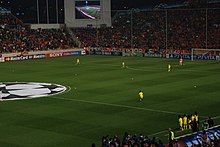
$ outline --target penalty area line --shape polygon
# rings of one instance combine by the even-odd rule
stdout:
[[[131,106],[118,104],[114,104],[102,102],[92,101],[83,100],[73,99],[63,97],[59,97],[51,95],[52,96],[47,97],[50,98],[54,98],[64,100],[73,101],[85,103],[94,104],[103,105],[116,107],[127,108],[131,109],[142,110],[146,111],[155,112],[168,114],[177,115],[181,115],[185,113],[183,113],[175,112],[162,110],[156,109],[145,108],[141,107]],[[61,94],[63,94],[67,93],[72,90],[70,86],[66,85],[66,86],[68,89]],[[206,116],[199,116],[202,118],[209,118]],[[213,119],[216,119],[220,117],[220,116],[216,116],[218,117],[214,117]]]
[[[174,115],[183,114],[183,113],[174,112],[161,110],[155,109],[146,108],[140,107],[132,106],[117,104],[106,103],[104,102],[90,101],[84,100],[72,99],[61,97],[54,96],[49,98],[54,98],[64,100],[73,101],[85,103],[94,104],[103,105],[115,107],[127,108],[132,109],[141,110],[153,112],[163,113],[170,114]]]
[[[162,68],[146,68],[148,69],[144,68],[146,69],[141,68],[143,69],[138,68],[134,68],[127,66],[126,67],[127,69],[137,71],[144,71],[142,72],[147,71],[156,71],[165,70],[165,67],[164,69]]]
[[[47,97],[49,98],[53,98],[62,100],[73,101],[85,103],[94,104],[103,105],[115,107],[127,108],[132,109],[147,111],[154,112],[163,113],[175,115],[181,114],[185,114],[183,113],[174,112],[155,109],[144,108],[140,107],[132,106],[125,105],[115,104],[100,102],[92,101],[83,100],[73,99],[62,97],[53,96],[51,97]],[[167,130],[163,130],[163,131],[152,133],[154,134],[147,135],[150,136],[155,136],[161,134],[163,134],[167,132]],[[217,117],[213,117],[213,119],[217,119],[220,118],[220,116],[215,116]],[[209,118],[206,116],[199,116],[202,118]]]

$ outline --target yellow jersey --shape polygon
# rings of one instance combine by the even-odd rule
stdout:
[[[181,116],[178,121],[179,121],[179,124],[181,128],[183,124],[183,118]]]
[[[143,92],[139,92],[139,96],[142,100],[144,97],[144,93]]]
[[[168,63],[168,69],[172,68],[171,67],[170,63],[169,65]]]
[[[187,117],[185,115],[183,118],[183,124],[186,125],[187,123]]]
[[[200,121],[199,120],[199,116],[198,115],[194,115],[196,122]]]
[[[195,117],[193,114],[191,117],[191,121],[194,121]]]

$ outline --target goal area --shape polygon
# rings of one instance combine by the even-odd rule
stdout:
[[[220,49],[210,49],[196,48],[192,48],[191,51],[191,59],[192,61],[197,60],[220,60]]]

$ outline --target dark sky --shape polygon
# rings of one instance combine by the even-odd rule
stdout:
[[[39,1],[40,21],[40,22],[45,23],[46,21],[46,2],[47,0],[0,0],[0,7],[4,7],[7,8],[12,11],[12,13],[25,22],[36,22],[37,20],[37,15],[36,17],[37,11],[37,1]],[[181,4],[186,1],[196,1],[194,0],[111,0],[111,9],[114,10],[129,10],[133,8],[152,8],[161,3],[170,5],[173,4]],[[64,2],[65,0],[48,0],[49,3],[50,21],[51,22],[56,22],[56,1],[58,1],[59,5],[58,7],[59,13],[59,22],[62,23],[64,19]],[[198,0],[201,1],[207,1],[205,0]]]
[[[37,0],[4,0],[0,0],[0,6],[10,9],[14,15],[18,16],[17,17],[25,22],[36,22],[37,16],[36,18],[37,10]],[[151,8],[161,3],[172,4],[182,3],[183,2],[187,0],[111,0],[111,6],[112,10],[129,10],[133,8],[147,8],[151,7]],[[46,22],[46,0],[38,0],[39,1],[39,5],[40,17],[41,18],[40,22]],[[56,9],[56,0],[48,0],[49,4],[50,18],[52,22],[56,22],[56,12],[55,7]],[[63,2],[66,0],[57,0],[59,4],[59,22],[63,22],[64,11],[63,4],[64,6]]]
[[[161,3],[171,4],[172,3],[177,3],[184,2],[184,0],[112,0],[112,9],[121,9],[125,7],[132,8],[144,8],[153,6],[157,5]]]
[[[152,6],[152,5],[154,6],[160,3],[176,3],[185,1],[183,0],[111,0],[112,2],[112,9],[123,9],[125,7],[132,8],[143,7]],[[9,5],[15,6],[22,5],[26,6],[31,5],[33,5],[34,2],[35,4],[37,0],[0,0],[6,3],[9,1],[10,3]],[[46,1],[44,0],[38,0],[41,1]],[[55,1],[53,0],[48,0],[51,1]],[[64,1],[62,0],[57,0],[60,1]]]
[[[0,0],[0,6],[10,9],[14,15],[18,16],[17,17],[25,22],[36,22],[37,16],[36,17],[37,11],[37,0],[4,0]],[[173,3],[177,3],[185,1],[186,0],[111,0],[111,9],[114,10],[129,10],[133,8],[146,8],[153,7],[161,3],[168,3],[166,4]],[[46,22],[46,0],[38,0],[39,1],[39,5],[40,17],[41,18],[40,22]],[[52,22],[56,22],[56,18],[53,16],[56,16],[56,10],[55,12],[56,4],[55,6],[56,0],[48,0],[49,4],[50,18]],[[63,2],[66,0],[57,0],[59,4],[59,22],[63,22],[64,14]]]

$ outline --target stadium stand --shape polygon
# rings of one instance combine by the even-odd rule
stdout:
[[[0,7],[0,28],[3,29],[7,28],[8,29],[19,29],[21,28],[23,24],[22,25],[22,21],[17,18],[8,10],[4,8]]]
[[[181,136],[177,138],[176,139],[179,145],[179,147],[197,147],[201,146],[210,147],[219,147],[220,145],[220,126],[215,126],[217,127],[212,127],[212,128],[197,132],[192,134]]]
[[[216,126],[207,129],[190,134],[185,135],[178,137],[177,136],[173,142],[173,147],[219,147],[220,145],[220,126]],[[128,133],[126,131],[121,141],[117,135],[111,137],[108,135],[102,137],[102,142],[101,147],[166,147],[170,146],[168,144],[164,144],[160,139],[153,137],[151,138],[142,134],[136,135],[137,134],[131,135]]]
[[[210,48],[214,49],[220,48],[219,38],[220,30],[219,9],[212,9],[208,9],[206,15],[206,9],[176,9],[160,10],[150,11],[135,9],[131,11],[119,11],[114,14],[112,27],[98,28],[94,27],[82,28],[72,28],[73,33],[77,40],[80,43],[81,47],[98,47],[121,48],[123,49],[128,48],[139,48],[147,51],[152,50],[155,52],[159,52],[163,50],[168,53],[175,52],[173,53],[182,52],[190,52],[191,48]],[[0,13],[1,40],[6,43],[2,43],[0,48],[1,52],[11,52],[15,50],[43,50],[59,48],[65,49],[66,48],[77,46],[75,42],[66,30],[32,30],[22,27],[22,22],[10,13]],[[32,39],[38,37],[37,41]],[[205,19],[207,14],[207,20]],[[205,45],[207,40],[207,46]]]
[[[73,33],[81,44],[81,47],[94,47],[127,48],[139,48],[147,50],[152,49],[156,52],[162,49],[167,49],[166,52],[179,52],[182,50],[189,53],[191,48],[220,48],[220,44],[219,40],[220,36],[220,17],[219,19],[220,9],[211,9],[176,9],[149,11],[145,11],[136,9],[131,11],[118,11],[113,18],[112,23],[113,21],[112,27],[104,28],[72,28]],[[64,29],[49,29],[45,30],[41,29],[33,30],[23,27],[23,23],[10,13],[8,13],[5,9],[0,7],[0,53],[11,53],[16,52],[45,50],[66,49],[71,48],[76,46],[76,42],[72,38],[70,34]],[[117,147],[121,145],[124,147],[133,146],[155,146],[162,147],[164,146],[161,140],[156,141],[156,138],[150,138],[141,134],[139,135],[131,135],[126,133],[121,141],[117,136],[111,137],[105,135],[102,139],[102,147],[111,146]],[[220,130],[220,126],[218,126],[213,128],[207,129],[203,132],[198,132],[176,138],[180,146],[198,146],[202,144],[202,137],[207,135],[207,145],[216,147],[219,146]],[[206,26],[206,21],[208,22],[208,26]],[[220,7],[218,3],[216,7]]]
[[[167,9],[167,19],[166,16],[166,10],[157,10],[153,11],[145,10],[140,10],[136,9],[131,11],[118,11],[113,18],[113,23],[111,28],[74,28],[72,29],[74,33],[82,44],[80,45],[83,47],[100,47],[123,48],[141,48],[147,50],[152,49],[156,51],[167,48],[166,52],[178,52],[181,50],[184,52],[190,52],[191,48],[209,48],[216,49],[220,48],[219,38],[220,24],[219,17],[220,10],[215,8],[210,8],[206,10],[205,8],[188,9],[184,8],[177,9]],[[207,26],[205,25],[207,20]],[[216,3],[216,7],[218,6]]]
[[[121,140],[115,135],[114,137],[104,136],[102,138],[102,143],[101,147],[164,147],[164,146],[163,142],[159,139],[156,139],[155,137],[151,138],[147,137],[149,136],[144,136],[143,134],[135,135],[137,134],[131,135],[129,133],[125,132],[123,139]]]
[[[2,8],[1,7],[0,16],[0,53],[10,53],[27,51],[31,51],[55,49],[67,49],[75,47],[76,45],[75,41],[72,38],[68,31],[64,29],[39,29],[33,30],[29,28],[24,26],[22,22],[9,12]]]
[[[69,35],[65,30],[57,29],[49,29],[45,30],[41,29],[34,30],[26,29],[22,30],[12,29],[14,30],[6,29],[1,29],[0,32],[0,41],[1,39],[0,46],[0,50],[2,53],[6,53],[21,52],[25,50],[28,51],[46,50],[53,49],[66,49],[74,47],[75,43]]]

